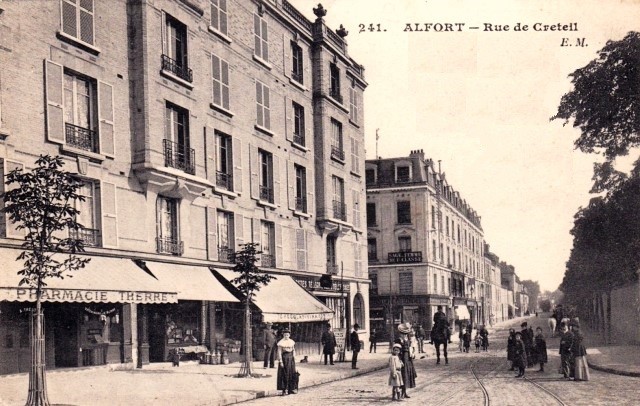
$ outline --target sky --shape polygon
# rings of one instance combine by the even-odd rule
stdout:
[[[550,122],[562,95],[571,89],[569,73],[586,65],[608,41],[622,39],[627,32],[640,29],[640,1],[522,0],[326,0],[321,2],[328,12],[324,21],[335,30],[342,24],[349,32],[347,39],[349,55],[365,67],[365,78],[369,84],[364,96],[366,158],[407,156],[412,149],[423,149],[426,157],[441,161],[448,181],[481,216],[485,240],[501,259],[514,266],[519,278],[537,280],[543,290],[555,290],[561,282],[572,244],[571,230],[575,212],[589,202],[593,163],[602,158],[574,150],[573,143],[580,131],[557,120]],[[311,21],[319,0],[288,0]],[[535,31],[545,25],[559,27],[576,22],[577,31]],[[408,23],[414,29],[417,22],[422,30],[431,23],[429,31],[404,31]],[[452,24],[453,32],[436,31],[438,24]],[[376,144],[376,128],[381,136]]]

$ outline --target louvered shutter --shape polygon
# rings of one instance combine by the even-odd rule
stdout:
[[[45,71],[46,85],[45,83],[47,106],[47,139],[52,142],[62,144],[65,142],[64,129],[64,119],[63,66],[51,61],[45,60]]]
[[[61,18],[62,32],[71,36],[78,39],[77,13],[77,7],[75,1],[63,0],[61,4]]]
[[[293,139],[294,127],[294,121],[293,117],[294,115],[293,106],[290,99],[285,96],[284,99],[285,121],[285,138],[290,141]]]
[[[249,165],[250,169],[250,194],[251,198],[255,199],[259,199],[260,193],[259,189],[259,185],[260,177],[259,179],[260,169],[260,163],[258,157],[258,151],[256,146],[249,144],[249,157],[250,161]]]
[[[113,89],[111,85],[101,81],[98,81],[98,105],[99,127],[100,149],[100,153],[111,157],[115,156],[114,122]]]
[[[255,243],[259,244],[258,250],[263,250],[262,247],[263,247],[261,239],[261,228],[260,230],[261,223],[259,219],[252,218],[252,242]]]
[[[116,248],[118,244],[117,217],[117,193],[115,184],[107,182],[102,182],[101,191],[102,191],[101,202],[102,224],[102,236],[103,246],[107,248]]]
[[[291,49],[291,43],[287,35],[288,31],[283,34],[283,70],[285,77],[289,78],[291,75],[292,60]]]
[[[272,155],[273,177],[273,203],[280,206],[280,200],[282,184],[280,177],[281,177],[282,170],[279,157],[275,155]]]
[[[237,194],[241,194],[243,189],[242,184],[242,147],[242,143],[240,139],[234,136],[232,140],[233,170],[233,189]]]
[[[296,229],[296,238],[295,242],[296,246],[296,254],[297,270],[307,270],[307,233],[302,229]]]
[[[80,39],[85,43],[93,45],[94,43],[94,4],[93,0],[80,0],[79,16],[80,24]]]
[[[214,261],[218,260],[217,228],[217,209],[210,207],[206,207],[207,225],[207,247],[208,259]]]
[[[288,208],[295,211],[296,205],[296,178],[295,167],[292,161],[287,160],[286,163],[287,180]]]
[[[241,245],[245,243],[244,218],[244,216],[240,214],[234,213],[234,221],[235,225],[234,227],[235,247],[236,252],[242,249]]]
[[[217,141],[215,131],[212,127],[205,127],[205,164],[207,179],[210,182],[215,185],[216,183],[216,169],[215,160],[217,152],[218,147],[216,141]]]
[[[276,267],[282,268],[283,262],[283,233],[282,226],[276,223],[274,233],[275,231],[275,243],[276,247],[275,252],[275,259]]]

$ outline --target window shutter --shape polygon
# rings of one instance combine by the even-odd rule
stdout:
[[[265,61],[269,61],[269,52],[268,27],[267,20],[263,18],[262,20],[261,18],[262,34],[262,41],[263,39],[262,46],[262,57]]]
[[[259,244],[258,249],[258,250],[262,251],[263,249],[263,245],[261,239],[261,223],[259,219],[252,218],[252,242],[255,243]]]
[[[308,109],[305,109],[304,115],[305,115],[304,119],[305,129],[304,139],[306,148],[309,149],[313,148],[314,137],[313,126],[313,114],[307,114]],[[313,110],[308,110],[311,111]]]
[[[295,269],[295,229],[288,227],[282,227],[283,237],[283,243],[284,247],[286,247],[283,251],[283,267],[287,269]]]
[[[94,4],[93,0],[80,0],[80,39],[85,42],[92,45],[94,44]]]
[[[272,155],[273,175],[274,202],[275,205],[280,205],[280,198],[282,183],[280,179],[281,173],[283,172],[281,166],[279,157],[275,155]]]
[[[116,201],[117,197],[115,184],[107,182],[102,182],[101,189],[102,193],[101,200],[102,226],[102,236],[103,246],[107,248],[117,248],[118,244],[117,221],[117,205]]]
[[[359,194],[357,189],[352,189],[352,195],[353,217],[353,224],[355,228],[360,228],[360,219],[359,198]]]
[[[214,261],[218,260],[217,228],[217,210],[212,207],[206,207],[207,225],[207,247],[208,259]]]
[[[221,62],[221,70],[222,78],[221,76],[222,88],[222,106],[226,109],[230,109],[230,91],[229,87],[230,83],[229,74],[229,63],[223,60]]]
[[[211,58],[212,60],[211,67],[212,65],[212,78],[213,92],[213,96],[212,100],[214,105],[223,106],[221,98],[221,90],[222,84],[220,66],[220,60],[217,56],[212,54]]]
[[[285,120],[285,136],[286,140],[290,141],[293,139],[294,127],[293,114],[294,116],[293,106],[290,99],[285,96],[284,98]]]
[[[6,238],[13,238],[20,239],[24,238],[25,232],[24,230],[17,230],[17,224],[12,222],[9,217],[8,213],[2,214],[5,228],[5,234]],[[3,164],[1,168],[3,171],[2,176],[3,180],[7,174],[15,169],[24,169],[24,165],[22,163],[4,160]],[[4,182],[0,182],[0,189],[2,192],[12,190],[16,188],[17,184],[10,185],[6,185]],[[1,203],[3,208],[5,203],[0,200],[0,205]]]
[[[242,143],[240,139],[234,136],[232,140],[233,178],[233,189],[237,194],[241,194],[243,189],[242,186]]]
[[[292,161],[287,160],[286,163],[287,180],[288,202],[288,208],[295,211],[296,206],[295,201],[296,195],[295,197],[296,189],[296,176],[295,169],[294,165]]]
[[[302,49],[302,53],[303,75],[303,85],[306,81],[306,83],[312,84],[311,79],[311,74],[310,63],[307,59],[307,56],[310,55],[307,48],[306,50],[299,41],[299,45],[300,45]]]
[[[283,34],[283,69],[285,77],[289,78],[291,76],[292,66],[292,61],[291,42],[287,36],[288,31]]]
[[[61,20],[62,32],[78,39],[77,14],[77,7],[75,4],[75,0],[71,2],[68,0],[63,0],[61,4]]]
[[[258,151],[256,146],[249,144],[250,176],[250,194],[251,198],[255,199],[259,199],[259,178],[260,164],[258,158]]]
[[[240,214],[234,213],[234,234],[236,242],[236,246],[235,248],[236,252],[242,249],[241,245],[244,244],[245,233],[244,232],[244,217]]]
[[[161,16],[161,26],[162,54],[166,55],[168,54],[167,39],[166,15],[166,14],[163,10]]]
[[[205,163],[207,178],[212,184],[216,185],[216,169],[215,160],[218,148],[216,139],[215,130],[211,127],[206,127],[205,130]]]
[[[307,251],[306,242],[307,236],[305,230],[301,229],[295,229],[296,258],[297,266],[297,270],[307,270]]]
[[[307,194],[307,213],[313,215],[314,213],[315,199],[314,195],[314,191],[315,183],[312,176],[309,176],[310,174],[308,169],[306,176],[307,178],[305,184],[306,182]]]
[[[101,81],[98,81],[98,106],[99,126],[100,152],[103,154],[111,157],[115,156],[114,122],[114,116],[113,89],[111,85]]]
[[[47,137],[49,141],[61,144],[65,143],[64,128],[64,116],[63,83],[63,66],[51,61],[45,60],[45,67],[47,111],[46,120],[47,118]]]
[[[283,234],[282,226],[276,223],[274,233],[275,231],[275,242],[276,248],[275,257],[276,267],[282,268],[283,262],[283,239],[282,232]]]

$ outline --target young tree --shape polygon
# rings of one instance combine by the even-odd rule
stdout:
[[[2,195],[5,205],[2,211],[8,214],[11,221],[16,224],[16,230],[24,230],[25,234],[21,252],[16,259],[24,263],[23,268],[17,273],[22,276],[19,285],[26,285],[36,292],[36,307],[31,330],[31,342],[32,364],[29,375],[29,391],[27,405],[40,406],[49,404],[46,388],[44,318],[42,310],[42,291],[47,285],[45,281],[50,278],[64,278],[65,273],[83,268],[88,263],[89,259],[77,257],[74,253],[84,251],[82,240],[70,237],[61,237],[66,232],[83,228],[75,221],[79,212],[74,206],[75,200],[85,200],[78,192],[83,182],[73,174],[62,170],[64,163],[61,158],[44,155],[35,160],[36,167],[28,171],[16,169],[7,174],[5,182],[9,190]]]
[[[243,249],[233,255],[234,271],[241,274],[231,282],[244,294],[244,331],[245,335],[244,340],[244,353],[245,357],[243,366],[239,374],[242,377],[253,377],[252,362],[252,336],[251,313],[250,306],[253,301],[255,294],[262,286],[266,286],[275,277],[262,271],[256,266],[256,262],[259,260],[257,256],[263,252],[257,250],[258,244],[254,243],[243,244]]]

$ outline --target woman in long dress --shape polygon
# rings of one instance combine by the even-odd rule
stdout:
[[[290,338],[290,331],[286,328],[283,332],[283,337],[277,344],[278,351],[277,354],[278,360],[277,389],[282,391],[282,395],[291,394],[295,394],[298,388],[297,375],[295,363],[295,341]]]
[[[590,377],[589,372],[586,349],[583,343],[584,337],[582,333],[578,322],[574,322],[572,326],[574,340],[572,344],[571,351],[574,358],[573,366],[574,370],[574,381],[588,381]]]
[[[400,333],[400,337],[395,340],[395,343],[401,345],[399,357],[403,364],[401,371],[403,380],[402,391],[402,398],[411,398],[407,394],[407,388],[412,388],[416,387],[415,380],[417,376],[413,362],[414,355],[411,350],[411,345],[409,335],[411,328],[407,323],[398,325],[398,332]]]

